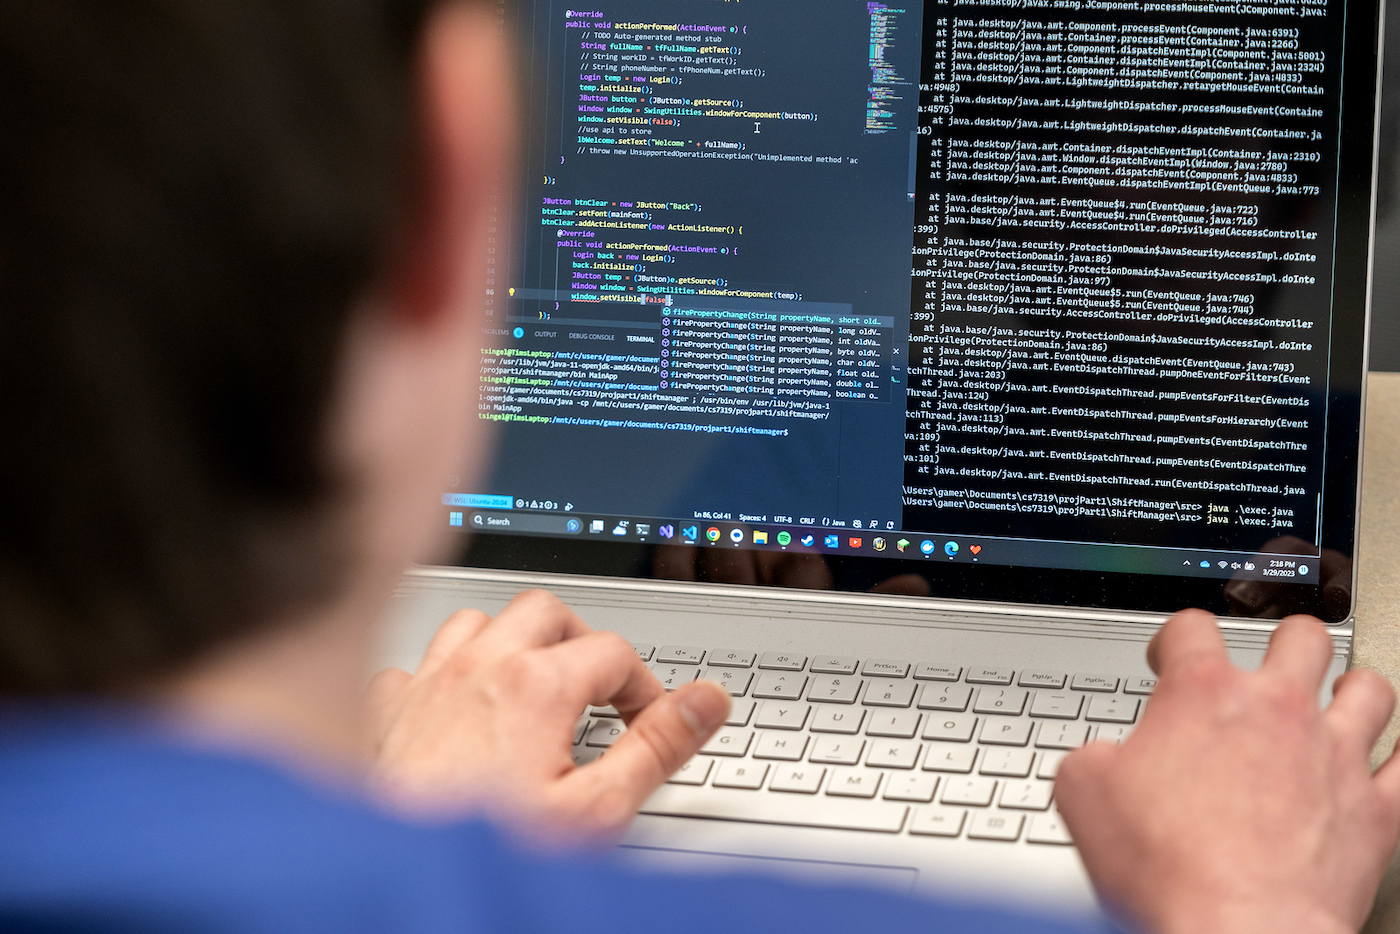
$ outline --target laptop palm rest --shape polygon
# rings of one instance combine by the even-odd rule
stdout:
[[[894,891],[904,894],[912,894],[917,886],[919,871],[911,867],[758,856],[624,844],[617,849],[624,862],[633,862],[649,871],[742,875],[765,874],[807,882],[825,882]]]

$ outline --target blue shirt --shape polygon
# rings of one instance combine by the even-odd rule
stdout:
[[[152,725],[121,715],[68,708],[0,713],[0,932],[214,932],[232,934],[391,932],[395,934],[603,934],[815,934],[859,931],[1108,932],[1109,925],[1083,927],[832,886],[810,888],[753,878],[649,875],[598,859],[541,857],[516,851],[484,823],[423,826],[394,819],[351,795],[340,796],[255,759],[198,748]]]

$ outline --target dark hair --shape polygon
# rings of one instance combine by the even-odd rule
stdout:
[[[408,207],[417,134],[414,53],[429,0],[21,0],[0,4],[0,581],[0,695],[106,691],[157,677],[337,591],[352,559],[336,529],[349,482],[328,469],[323,449],[329,395],[352,308],[378,277]]]

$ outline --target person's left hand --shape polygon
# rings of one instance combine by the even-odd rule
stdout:
[[[627,641],[613,633],[595,632],[556,597],[538,590],[520,595],[496,618],[471,610],[456,613],[438,631],[415,674],[392,668],[377,674],[368,691],[375,765],[372,780],[392,804],[416,813],[450,817],[489,809],[533,836],[560,842],[599,841],[619,836],[649,794],[687,761],[723,722],[730,705],[728,694],[717,684],[700,680],[668,694]],[[601,760],[576,768],[570,756],[576,723],[587,704],[615,706],[629,727]]]

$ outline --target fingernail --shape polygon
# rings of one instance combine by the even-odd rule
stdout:
[[[727,694],[697,686],[688,686],[678,697],[680,714],[687,724],[696,734],[707,735],[721,725],[728,712],[729,704]]]

